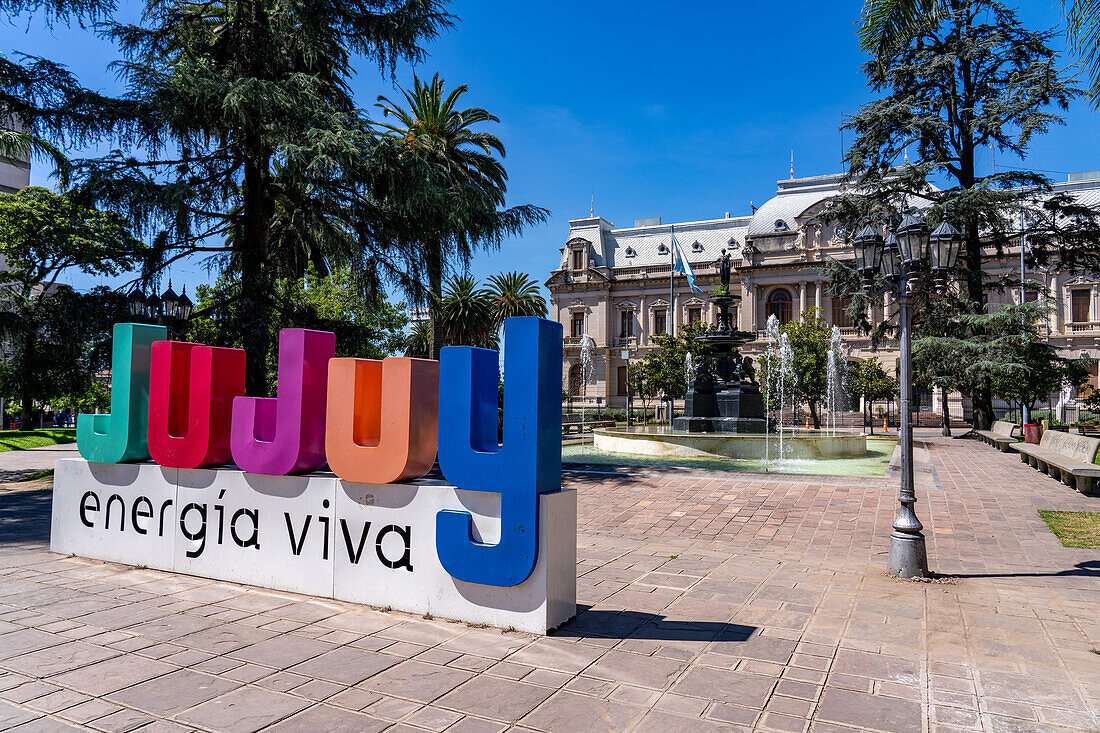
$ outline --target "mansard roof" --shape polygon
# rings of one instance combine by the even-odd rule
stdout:
[[[608,222],[598,217],[570,221],[569,243],[581,237],[593,242],[593,258],[597,267],[621,268],[651,266],[669,264],[672,227],[690,263],[710,263],[717,260],[723,248],[729,249],[732,257],[739,257],[745,239],[749,217],[727,218],[674,224],[663,224],[616,229]]]
[[[831,174],[807,178],[779,181],[777,195],[758,208],[752,217],[748,227],[748,236],[758,236],[786,232],[795,232],[798,227],[796,220],[814,206],[838,194],[843,174]],[[782,227],[777,224],[783,222]]]

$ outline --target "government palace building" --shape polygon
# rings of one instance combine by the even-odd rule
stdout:
[[[898,350],[887,343],[872,352],[869,337],[851,326],[844,301],[830,297],[822,264],[829,258],[852,259],[852,248],[834,228],[814,221],[830,199],[840,192],[843,177],[838,174],[778,181],[777,194],[748,216],[671,224],[655,219],[636,220],[634,227],[618,228],[598,215],[572,220],[559,265],[545,283],[550,292],[550,316],[564,325],[563,389],[576,401],[618,409],[627,406],[627,359],[636,360],[655,347],[653,337],[668,331],[674,315],[676,326],[690,322],[715,322],[716,309],[706,298],[718,285],[717,259],[726,248],[734,259],[730,290],[742,297],[734,318],[739,330],[759,333],[758,339],[742,349],[755,360],[766,346],[765,323],[773,313],[782,324],[796,318],[808,308],[820,308],[829,323],[840,327],[850,360],[879,359],[889,374],[895,373]],[[1026,277],[1055,298],[1055,310],[1042,326],[1043,334],[1067,356],[1100,359],[1100,279],[1080,274],[1028,270]],[[1055,192],[1066,191],[1090,206],[1100,206],[1100,172],[1072,174],[1067,182],[1054,184]],[[694,294],[681,274],[676,277],[674,302],[670,303],[671,235],[673,228],[704,294]],[[1019,271],[1019,245],[997,257],[991,250],[985,267],[990,276]],[[584,334],[594,339],[594,374],[589,384],[581,385],[580,348]],[[940,394],[914,393],[914,409],[940,414]],[[969,417],[969,407],[956,395],[948,397],[952,418]],[[888,296],[874,308],[872,321],[893,313],[896,306]],[[992,302],[1019,300],[1019,288],[989,296]],[[1073,407],[1073,394],[1053,397]],[[1095,360],[1091,382],[1097,383]]]

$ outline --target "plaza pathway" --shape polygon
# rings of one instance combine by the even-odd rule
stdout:
[[[83,727],[104,731],[489,731],[717,731],[742,730],[1019,731],[1100,731],[1100,630],[1100,551],[1063,549],[1038,516],[1037,509],[1100,510],[1100,499],[1084,497],[1006,455],[973,441],[932,438],[920,450],[918,513],[926,521],[931,564],[943,577],[923,583],[894,580],[883,573],[897,479],[738,476],[593,467],[565,472],[564,481],[579,491],[579,597],[583,610],[575,622],[546,638],[380,611],[229,584],[49,554],[49,483],[6,484],[0,487],[0,730],[49,731]]]

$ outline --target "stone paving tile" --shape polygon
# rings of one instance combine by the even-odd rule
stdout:
[[[369,678],[361,685],[366,689],[426,704],[432,702],[444,694],[471,678],[471,674],[460,670],[409,660],[400,663]]]
[[[169,716],[228,692],[240,686],[237,682],[185,670],[179,670],[170,674],[136,685],[106,696],[108,700],[159,716]]]
[[[399,663],[398,658],[351,647],[342,647],[321,654],[309,660],[290,668],[288,672],[338,683],[347,686],[354,685]]]
[[[475,677],[439,700],[438,706],[505,721],[517,721],[550,696],[552,690],[542,687],[484,675]]]
[[[318,733],[322,731],[326,733],[379,733],[392,725],[390,722],[328,705],[315,705],[266,729],[264,733]]]
[[[628,729],[647,712],[645,708],[576,694],[563,690],[559,691],[523,719],[523,724],[539,730],[556,731],[605,731],[611,733]]]
[[[898,493],[896,477],[813,477],[626,470],[604,466],[564,472],[563,481],[578,491],[578,618],[547,638],[513,633],[48,553],[50,483],[0,484],[0,515],[10,519],[0,540],[0,728],[30,724],[32,730],[56,730],[65,721],[92,729],[174,733],[198,726],[211,731],[267,725],[270,730],[454,731],[458,733],[600,729],[642,731],[775,730],[848,731],[1100,731],[1100,659],[1087,650],[1100,647],[1100,560],[1094,551],[1062,548],[1036,514],[1036,509],[1099,510],[1100,504],[977,442],[931,437],[916,453],[929,468],[919,476],[917,513],[925,523],[931,565],[949,578],[940,583],[909,583],[887,578],[881,570]]]
[[[177,719],[183,722],[217,730],[251,733],[283,719],[307,707],[310,703],[288,695],[254,687],[243,687],[203,703],[178,715]]]
[[[95,696],[101,696],[171,672],[178,668],[171,665],[137,656],[128,655],[111,659],[51,677],[51,682]]]

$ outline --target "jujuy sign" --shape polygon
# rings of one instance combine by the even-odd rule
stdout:
[[[560,392],[562,329],[558,323],[536,318],[511,318],[505,323],[503,441],[498,443],[498,352],[468,347],[444,347],[440,360],[335,358],[334,333],[289,328],[280,333],[277,397],[244,396],[244,351],[167,340],[163,326],[117,323],[114,329],[111,413],[78,416],[77,433],[80,458],[58,461],[55,479],[51,548],[55,551],[470,621],[544,632],[575,614],[576,498],[561,487]],[[437,458],[445,481],[423,480]]]

